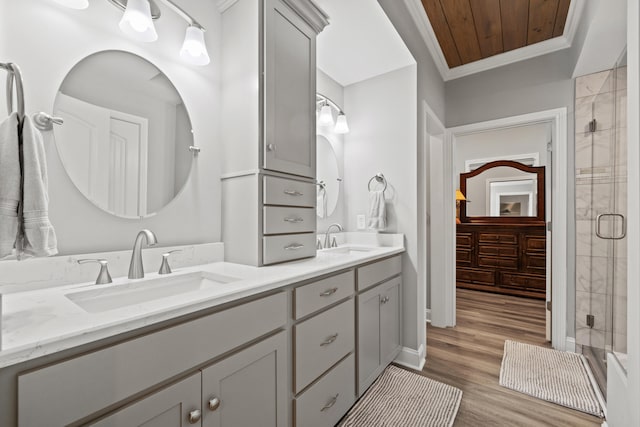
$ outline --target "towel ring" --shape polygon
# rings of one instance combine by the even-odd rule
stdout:
[[[387,187],[387,181],[383,174],[382,173],[378,173],[369,180],[368,185],[368,190],[371,191],[371,184],[374,179],[379,183],[384,185],[383,192],[386,191]]]

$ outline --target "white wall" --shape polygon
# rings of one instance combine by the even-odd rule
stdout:
[[[344,170],[344,136],[340,134],[336,134],[331,127],[317,127],[317,134],[326,137],[329,141],[336,155],[339,175],[343,180],[339,185],[340,191],[335,211],[330,215],[324,218],[316,217],[317,221],[317,233],[324,233],[329,225],[333,223],[338,223],[345,226],[345,193]],[[351,118],[351,113],[344,108],[344,88],[322,70],[318,69],[317,76],[316,91],[328,97],[344,110],[348,120],[349,125],[352,129]]]
[[[418,147],[416,135],[417,117],[416,92],[417,67],[413,65],[345,87],[344,92],[345,109],[349,115],[351,132],[344,137],[346,223],[348,231],[356,230],[356,214],[367,214],[368,200],[367,184],[370,178],[380,171],[388,180],[387,200],[388,232],[405,234],[405,242],[407,253],[403,256],[404,346],[417,350],[420,344],[417,340],[417,294],[418,244],[417,183],[417,157]]]
[[[56,230],[61,254],[84,253],[125,249],[130,247],[137,231],[147,227],[156,232],[160,245],[212,242],[220,240],[221,220],[219,146],[220,87],[218,60],[220,56],[220,15],[213,2],[178,0],[179,4],[195,16],[207,29],[205,35],[212,63],[205,67],[193,67],[180,62],[178,54],[187,24],[174,13],[161,6],[164,15],[156,24],[159,40],[152,44],[130,41],[117,27],[122,13],[106,1],[91,1],[88,9],[83,11],[71,10],[48,0],[27,1],[2,1],[0,39],[9,42],[0,44],[0,59],[20,64],[24,76],[27,112],[31,114],[38,111],[52,112],[56,93],[67,72],[81,59],[97,51],[116,49],[136,53],[158,66],[172,81],[185,102],[193,123],[195,144],[203,148],[195,163],[187,187],[172,203],[153,217],[142,220],[130,220],[117,218],[100,210],[82,196],[69,179],[61,164],[51,131],[44,134],[49,173],[50,218]]]

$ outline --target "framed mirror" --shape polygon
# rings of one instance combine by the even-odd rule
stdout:
[[[81,193],[99,208],[119,217],[140,218],[152,215],[171,202],[184,187],[191,170],[193,155],[189,148],[194,144],[190,118],[182,98],[167,76],[152,63],[132,53],[121,51],[102,51],[86,57],[73,67],[64,80],[57,94],[54,105],[54,115],[64,118],[64,124],[55,128],[54,133],[57,149],[67,174]]]
[[[471,172],[460,174],[460,189],[467,200],[461,202],[460,211],[461,222],[466,223],[480,222],[487,223],[532,223],[545,221],[545,166],[538,167],[528,166],[518,162],[502,160],[488,163]]]
[[[336,208],[338,202],[340,189],[340,181],[338,163],[337,157],[329,140],[325,137],[321,135],[317,135],[316,148],[316,169],[318,186],[317,189],[317,216],[320,218],[325,218],[333,214]]]

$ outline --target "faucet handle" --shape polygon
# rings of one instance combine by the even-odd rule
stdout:
[[[100,263],[100,271],[96,280],[94,284],[107,284],[112,283],[112,279],[109,273],[108,268],[108,261],[105,259],[81,259],[77,260],[77,264],[94,263]]]
[[[168,262],[168,259],[170,254],[183,251],[179,249],[176,250],[169,251],[167,252],[162,254],[162,262],[158,273],[161,274],[169,274],[172,272]]]
[[[337,241],[335,235],[332,239],[331,246],[331,248],[337,247],[338,246]]]
[[[321,239],[319,238],[317,239],[316,248],[317,250],[321,250],[323,249]]]

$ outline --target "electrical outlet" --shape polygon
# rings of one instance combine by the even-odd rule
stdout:
[[[361,214],[362,215],[357,215],[357,229],[360,230],[364,230],[366,227],[365,215]]]

